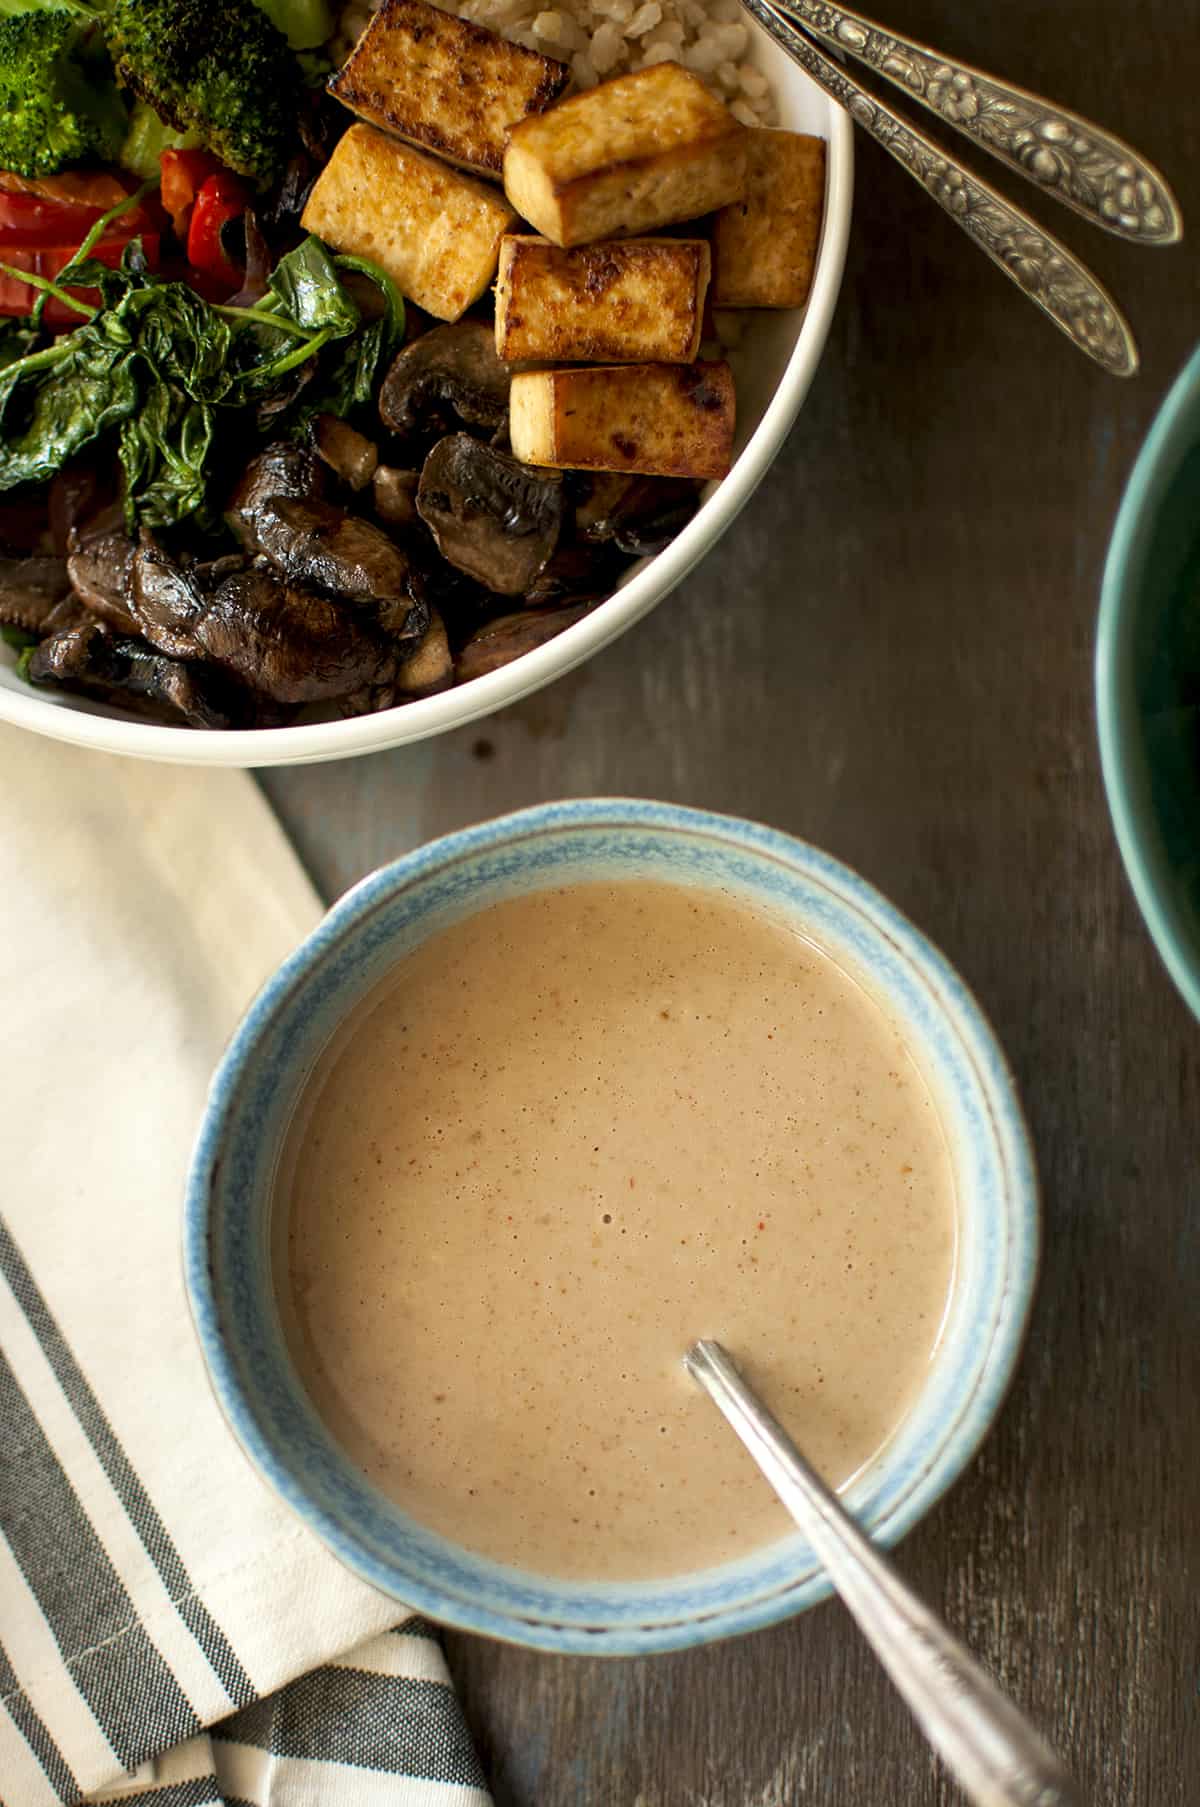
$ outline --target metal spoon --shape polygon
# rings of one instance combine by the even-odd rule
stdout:
[[[715,1402],[808,1539],[837,1590],[930,1740],[978,1807],[1078,1807],[1079,1795],[1059,1758],[965,1648],[907,1586],[893,1566],[865,1536],[746,1383],[719,1342],[701,1340],[684,1356],[685,1367]]]
[[[938,144],[858,84],[767,0],[740,0],[744,7],[788,54],[929,191],[932,197],[970,237],[1088,356],[1113,375],[1130,376],[1136,371],[1139,359],[1132,331],[1112,298],[1093,275],[1062,243]]]
[[[865,63],[983,149],[1104,230],[1146,245],[1171,245],[1182,237],[1182,221],[1176,200],[1162,174],[1127,143],[1071,111],[892,31],[857,13],[824,0],[770,0],[775,10],[810,33]]]

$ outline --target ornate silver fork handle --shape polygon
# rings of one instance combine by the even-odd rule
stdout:
[[[809,1465],[786,1433],[745,1382],[719,1342],[699,1341],[688,1350],[683,1364],[721,1410],[805,1535],[824,1569],[929,1737],[978,1807],[1079,1807],[1078,1793],[1059,1758],[961,1643],[907,1586],[891,1563],[877,1550]]]
[[[925,45],[905,39],[850,10],[818,0],[775,0],[778,12],[868,65],[987,151],[1102,228],[1145,245],[1168,245],[1182,236],[1182,220],[1174,196],[1162,175],[1126,143],[1072,112],[966,64],[954,62]]]
[[[926,188],[954,221],[1088,356],[1113,375],[1131,376],[1138,368],[1138,353],[1130,327],[1109,294],[1073,254],[1029,216],[876,97],[867,92],[767,0],[741,0],[744,7],[799,65]]]

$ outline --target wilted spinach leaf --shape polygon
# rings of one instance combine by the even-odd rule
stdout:
[[[0,490],[51,477],[75,452],[116,427],[127,523],[160,527],[207,516],[220,420],[247,411],[239,430],[252,439],[263,403],[297,394],[297,368],[326,356],[302,392],[315,398],[305,417],[323,407],[342,414],[369,397],[403,331],[403,303],[384,274],[355,258],[344,263],[371,277],[383,294],[383,312],[366,324],[323,244],[311,237],[279,261],[263,303],[245,308],[210,305],[186,285],[148,273],[139,243],[130,244],[116,272],[81,253],[69,266],[73,284],[100,289],[103,305],[71,334],[33,351],[28,331],[15,357],[5,357],[0,339]]]
[[[40,336],[36,330],[29,327],[16,317],[0,321],[0,370],[33,352],[38,347]]]
[[[328,332],[330,336],[340,337],[353,332],[360,322],[359,310],[341,285],[330,256],[321,242],[310,235],[300,245],[280,259],[268,280],[269,292],[279,300],[281,314],[311,332]]]
[[[139,388],[127,347],[89,324],[66,338],[0,370],[0,490],[49,478],[78,450],[134,412],[139,403]]]
[[[229,366],[232,332],[230,322],[184,284],[176,282],[133,289],[117,309],[136,340],[137,351],[160,383],[173,385],[189,397],[213,403],[223,402],[234,386],[235,377]]]
[[[193,400],[164,383],[152,389],[142,410],[122,424],[118,449],[124,471],[126,497],[136,497],[136,510],[125,509],[131,531],[137,522],[150,527],[170,526],[191,515],[204,520],[207,510],[206,462],[212,447],[215,427],[214,410],[209,403]]]
[[[406,320],[404,300],[393,282],[379,267],[365,259],[340,253],[331,259],[335,268],[351,270],[373,283],[381,298],[381,312],[361,326],[358,332],[323,349],[317,373],[286,417],[285,430],[297,437],[317,413],[326,412],[344,417],[360,406],[371,402],[390,361],[403,342]]]

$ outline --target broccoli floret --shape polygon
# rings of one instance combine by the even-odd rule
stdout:
[[[119,80],[178,132],[195,131],[203,144],[231,168],[261,183],[271,180],[281,168],[294,135],[298,92],[297,64],[284,38],[257,7],[232,0],[113,0],[108,25],[109,41]]]
[[[117,155],[117,164],[143,181],[155,179],[159,176],[161,153],[167,149],[191,149],[200,146],[200,135],[194,131],[180,132],[163,122],[155,111],[143,101],[136,100],[130,113],[127,133]]]
[[[0,166],[28,178],[52,174],[70,165],[113,158],[123,139],[127,125],[125,109],[115,88],[104,49],[86,16],[63,10],[41,10],[0,17]]]
[[[105,6],[107,0],[0,0],[0,15],[7,16],[42,11],[56,11],[70,13],[89,18],[96,18]]]
[[[329,0],[256,0],[257,4],[286,39],[293,51],[317,49],[331,37],[334,23]]]

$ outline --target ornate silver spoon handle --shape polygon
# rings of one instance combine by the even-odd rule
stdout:
[[[1113,375],[1130,376],[1138,369],[1138,353],[1131,330],[1112,298],[1073,254],[1029,216],[855,81],[766,0],[741,0],[744,7],[799,65],[910,172],[968,235],[1088,356]]]
[[[905,39],[854,12],[821,0],[774,0],[778,10],[824,40],[864,62],[987,151],[1102,228],[1145,245],[1168,245],[1182,236],[1182,221],[1176,200],[1162,175],[1126,143],[1072,112],[966,64],[954,62],[922,44]]]
[[[1079,1796],[1058,1757],[958,1640],[910,1590],[887,1559],[868,1540],[744,1381],[719,1342],[699,1341],[686,1353],[685,1366],[723,1413],[810,1542],[824,1568],[930,1740],[978,1807],[1077,1807]]]

